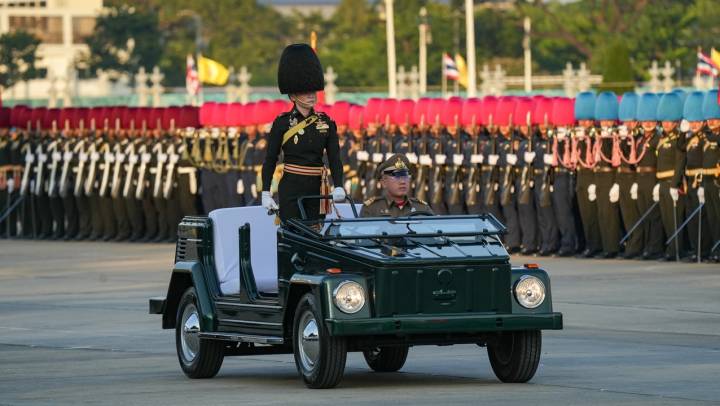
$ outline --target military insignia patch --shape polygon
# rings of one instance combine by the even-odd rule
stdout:
[[[293,127],[298,124],[298,122],[297,118],[293,117],[291,117],[289,121],[289,126],[292,127]]]
[[[329,129],[329,125],[324,121],[320,119],[318,121],[317,119],[316,128],[318,130],[325,130]]]

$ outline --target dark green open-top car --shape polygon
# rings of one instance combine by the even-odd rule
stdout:
[[[474,344],[487,347],[490,362],[497,377],[504,382],[525,382],[532,378],[540,361],[542,329],[562,329],[562,314],[552,311],[549,274],[535,266],[512,267],[499,236],[505,229],[492,215],[432,216],[419,212],[404,218],[351,218],[352,204],[335,205],[340,212],[320,221],[293,219],[278,227],[260,206],[214,210],[208,217],[186,217],[180,225],[174,265],[166,297],[150,299],[150,313],[162,314],[162,328],[175,329],[177,354],[183,371],[191,378],[210,378],[218,372],[225,356],[293,353],[298,371],[309,388],[335,387],[343,377],[347,351],[362,351],[370,369],[389,373],[403,368],[410,346],[425,345]]]

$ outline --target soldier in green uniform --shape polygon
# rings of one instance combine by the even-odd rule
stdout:
[[[407,216],[415,212],[423,212],[434,214],[429,205],[424,201],[408,196],[408,192],[410,188],[410,161],[402,154],[395,154],[378,167],[376,173],[376,177],[382,185],[383,195],[379,197],[372,197],[364,202],[360,215],[362,217],[379,217],[383,216],[400,217]]]
[[[703,166],[702,187],[698,188],[697,193],[698,198],[704,201],[707,208],[702,215],[707,216],[707,223],[711,226],[707,233],[715,250],[709,253],[709,260],[713,262],[720,262],[720,246],[714,246],[720,242],[720,188],[720,105],[718,101],[718,90],[713,90],[705,94],[703,105],[703,116],[707,123],[707,129],[705,133],[706,142],[703,148]]]

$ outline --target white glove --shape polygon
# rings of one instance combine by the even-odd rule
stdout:
[[[58,152],[53,152],[52,155],[52,160],[55,161],[60,161],[62,158],[62,154],[61,154]]]
[[[385,153],[385,159],[387,160],[394,155],[396,154],[391,152],[390,152],[386,152],[388,153]]]
[[[164,163],[167,162],[168,158],[168,155],[164,153],[160,153],[159,155],[158,153],[158,160],[160,163]]]
[[[255,199],[257,198],[257,188],[256,184],[253,183],[251,186],[251,194],[254,200]]]
[[[236,192],[238,195],[242,195],[244,192],[244,185],[242,179],[239,179],[237,183]]]
[[[420,155],[419,160],[420,164],[426,166],[431,166],[432,164],[432,160],[430,156],[431,155],[423,154],[425,155]]]
[[[409,162],[413,164],[417,164],[418,162],[418,158],[416,154],[414,153],[407,153],[406,156],[407,157]]]
[[[376,163],[381,163],[383,160],[384,155],[381,153],[373,153],[372,158],[373,162]]]
[[[7,186],[7,190],[9,194],[13,193],[14,189],[14,180],[13,178],[9,178],[6,182]]]
[[[512,166],[516,165],[517,161],[517,156],[514,154],[507,154],[506,157],[507,164]]]
[[[341,187],[335,187],[332,193],[333,201],[336,202],[342,202],[346,199],[346,194],[343,188]]]
[[[658,185],[657,183],[653,189],[652,196],[653,194],[653,201],[655,202],[659,202],[660,198],[659,197],[659,184]]]
[[[100,154],[97,152],[93,152],[90,154],[90,158],[92,161],[96,161],[100,159]]]
[[[81,152],[79,155],[79,159],[82,161],[87,161],[89,156],[87,153]]]
[[[446,162],[447,156],[443,154],[439,154],[435,155],[435,162],[439,165],[444,165]]]
[[[596,185],[594,184],[592,184],[588,186],[588,199],[591,201],[595,201],[597,197],[596,192]]]
[[[356,155],[359,162],[360,161],[361,161],[365,162],[369,160],[369,156],[368,152],[364,151],[360,150],[362,151],[357,151]]]
[[[582,127],[577,127],[575,130],[575,136],[580,139],[583,139],[585,136],[585,129]]]
[[[68,161],[70,161],[72,159],[73,155],[73,153],[71,152],[64,152],[63,156],[63,160]]]
[[[136,164],[139,160],[139,159],[138,155],[134,154],[131,154],[128,159],[130,164]]]
[[[276,210],[278,209],[278,205],[276,203],[273,199],[270,192],[268,191],[263,191],[262,194],[262,207],[268,210]]]
[[[39,154],[39,161],[44,163],[45,162],[47,161],[48,156],[45,154],[41,154],[43,153]]]
[[[704,187],[699,187],[697,191],[697,196],[700,204],[704,204],[705,202],[705,194]]]
[[[681,122],[679,127],[680,131],[684,133],[690,131],[690,124],[687,119],[683,119]]]
[[[638,185],[637,183],[633,183],[630,189],[631,199],[633,200],[637,200],[638,198]]]
[[[488,164],[492,166],[494,166],[496,165],[499,158],[499,155],[495,154],[491,154],[489,155],[488,156]]]
[[[533,160],[534,161],[536,154],[537,153],[529,151],[524,153],[524,161],[528,164],[532,164]]]
[[[611,188],[609,192],[609,198],[611,203],[615,203],[619,201],[619,199],[620,191],[619,186],[616,182]]]
[[[669,191],[669,193],[673,201],[676,202],[679,198],[679,192],[677,188],[670,188]]]
[[[173,154],[169,156],[169,160],[171,164],[175,164],[177,163],[179,159],[179,155],[175,154]]]
[[[104,156],[104,160],[107,162],[111,163],[115,161],[115,157],[113,154],[109,153],[105,153]]]
[[[472,154],[470,160],[471,163],[474,164],[482,164],[484,160],[484,155],[480,154]]]
[[[552,165],[553,163],[553,155],[549,154],[544,154],[543,157],[543,161],[545,165]]]
[[[453,164],[457,166],[463,165],[462,164],[464,160],[464,155],[462,154],[454,154],[453,157]]]
[[[151,161],[152,155],[149,153],[144,153],[141,155],[141,159],[143,163],[148,163]]]

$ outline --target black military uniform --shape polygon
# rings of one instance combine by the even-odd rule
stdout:
[[[501,207],[507,231],[503,238],[505,245],[510,253],[516,253],[521,251],[522,236],[519,219],[515,189],[515,165],[517,165],[517,161],[513,164],[508,161],[508,156],[515,155],[516,159],[517,157],[514,145],[517,141],[513,132],[511,132],[506,136],[499,134],[497,140],[497,150],[498,160],[497,165],[499,178],[498,183],[499,187],[497,196]]]
[[[464,133],[457,129],[455,135],[447,133],[444,147],[446,158],[446,171],[444,179],[444,188],[445,194],[444,199],[449,214],[466,214],[465,201],[463,194],[464,163],[465,157],[463,153],[464,137]]]
[[[532,165],[532,161],[528,162],[525,160],[526,152],[531,153],[533,144],[531,140],[524,136],[518,134],[519,141],[517,151],[517,163],[514,169],[516,171],[515,178],[515,186],[517,205],[517,210],[522,237],[521,244],[521,255],[529,255],[536,252],[538,245],[537,215],[535,207],[533,186],[534,180],[534,169]],[[527,158],[531,158],[530,154]]]
[[[638,193],[637,206],[638,212],[642,215],[648,212],[654,203],[653,191],[657,183],[656,175],[657,169],[658,145],[660,136],[656,130],[642,135],[637,142],[638,160],[636,167],[636,181],[638,185]],[[656,259],[663,255],[664,233],[659,208],[655,207],[650,211],[637,232],[641,235],[641,244],[643,248],[643,259]]]
[[[537,216],[537,220],[539,235],[539,255],[546,256],[555,253],[558,248],[558,240],[559,232],[552,203],[552,198],[550,190],[552,183],[553,170],[552,166],[545,163],[545,156],[551,156],[551,141],[548,137],[543,135],[538,131],[535,138],[533,149],[536,153],[533,163],[534,175],[534,197]]]
[[[317,113],[311,109],[306,117],[294,106],[291,111],[281,114],[274,120],[268,139],[267,153],[262,170],[262,192],[269,192],[279,155],[283,152],[283,176],[278,186],[279,204],[279,214],[281,221],[301,217],[297,201],[299,197],[323,193],[322,182],[327,182],[327,173],[323,163],[324,154],[326,153],[333,184],[337,187],[343,187],[343,170],[340,158],[339,142],[335,123],[325,113]],[[306,44],[295,44],[286,47],[281,57],[278,70],[278,84],[281,94],[294,94],[319,91],[325,88],[322,67],[314,51]],[[311,200],[304,206],[309,219],[323,217],[320,200]]]
[[[687,187],[687,203],[685,209],[685,218],[689,216],[699,207],[700,203],[698,197],[698,189],[703,186],[704,168],[703,161],[703,153],[706,141],[704,131],[696,134],[686,133],[686,155],[685,180]],[[700,252],[701,258],[707,258],[712,241],[708,237],[708,232],[710,229],[710,224],[706,215],[707,211],[703,210],[701,215],[696,214],[688,223],[687,228],[691,252],[689,260],[693,262],[697,261],[698,252]],[[698,248],[698,234],[701,233],[700,245]],[[715,227],[720,227],[720,225],[715,224]]]
[[[674,205],[670,193],[671,187],[680,190],[683,184],[685,159],[685,137],[676,130],[668,134],[664,133],[658,144],[657,169],[656,176],[660,185],[660,207],[662,222],[667,237],[673,234],[675,230],[684,221],[685,199],[682,195]],[[673,261],[676,257],[676,243],[672,242],[667,245],[665,259]],[[678,255],[683,256],[687,242],[682,233],[678,237]]]
[[[707,216],[707,222],[710,226],[706,233],[710,240],[713,245],[720,242],[720,145],[720,133],[708,130],[705,135],[706,139],[703,152],[703,174],[702,181],[706,203],[706,208],[703,214]],[[720,259],[720,246],[718,246],[715,251],[709,253],[710,258],[717,263]]]
[[[629,230],[639,219],[641,215],[638,209],[636,202],[632,199],[631,190],[633,186],[637,181],[635,166],[623,160],[617,169],[616,182],[619,186],[620,197],[618,202],[625,230]],[[632,234],[627,241],[623,257],[627,259],[633,258],[643,254],[643,237],[642,233],[638,232]],[[630,153],[632,148],[632,144],[636,142],[635,138],[632,133],[627,135],[625,139],[620,139],[620,151],[624,157],[630,157]]]

